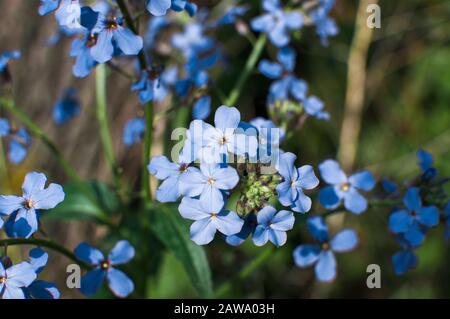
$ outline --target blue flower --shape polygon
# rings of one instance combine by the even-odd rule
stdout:
[[[17,60],[21,58],[21,52],[17,50],[13,51],[6,51],[1,53],[0,56],[0,73],[4,73],[6,71],[8,64],[10,61],[11,60]]]
[[[317,118],[323,120],[329,120],[330,116],[329,113],[323,111],[324,105],[324,104],[318,97],[314,96],[310,96],[305,100],[303,105],[304,105],[305,112],[309,115]]]
[[[0,137],[5,137],[10,134],[10,125],[8,120],[4,118],[0,118]]]
[[[237,18],[245,15],[248,10],[248,7],[244,6],[235,6],[228,9],[223,16],[218,19],[212,23],[211,24],[211,28],[216,28],[223,25],[234,24]]]
[[[402,249],[394,254],[391,259],[393,265],[394,271],[396,275],[401,275],[416,267],[418,263],[418,257],[414,254],[413,248],[405,238],[400,234],[396,239],[399,244],[401,245]]]
[[[269,91],[269,96],[270,100],[279,100],[283,101],[288,99],[290,95],[293,96],[295,100],[302,102],[305,100],[308,88],[306,82],[300,79],[297,79],[293,73],[296,62],[296,53],[291,47],[284,47],[278,51],[277,56],[278,62],[271,62],[268,60],[261,60],[258,66],[259,71],[268,78],[275,80],[271,85]]]
[[[6,269],[2,263],[0,263],[0,295],[2,299],[25,299],[25,295],[22,289],[27,287],[35,280],[37,276],[32,266],[27,262],[23,262],[16,265],[11,266]]]
[[[289,44],[290,40],[289,33],[291,31],[300,29],[303,25],[303,15],[299,12],[286,12],[282,10],[279,0],[262,0],[263,8],[267,13],[261,16],[254,18],[251,22],[251,26],[254,31],[267,33],[272,44],[278,47],[282,47]]]
[[[160,16],[162,17],[153,17],[153,18],[149,20],[148,24],[147,31],[144,38],[145,48],[149,49],[153,48],[155,46],[157,37],[160,33],[161,29],[169,25],[170,21],[165,17]]]
[[[147,71],[143,71],[140,80],[132,85],[131,90],[134,91],[139,91],[138,95],[141,104],[146,104],[154,99],[154,92],[157,86],[159,86],[159,80],[156,73],[149,74]]]
[[[97,40],[96,36],[86,33],[82,39],[75,39],[72,44],[70,54],[71,57],[75,57],[76,59],[75,63],[72,69],[74,76],[81,78],[88,76],[91,72],[93,68],[98,64],[94,59],[91,54],[91,48],[95,45]]]
[[[152,15],[157,16],[162,16],[166,14],[168,9],[170,9],[171,5],[171,0],[147,0],[146,8]]]
[[[257,213],[257,220],[258,224],[253,235],[253,241],[256,246],[261,246],[267,243],[267,241],[271,241],[274,245],[279,247],[285,244],[287,239],[286,231],[291,230],[293,227],[295,220],[293,213],[289,211],[285,210],[277,212],[276,209],[271,206],[266,206]]]
[[[445,227],[445,231],[444,235],[446,240],[450,240],[450,201],[449,201],[444,208],[444,217]]]
[[[20,164],[25,158],[28,152],[28,148],[31,144],[31,138],[28,132],[25,128],[21,128],[12,134],[11,135],[11,139],[9,143],[8,154],[8,160],[14,164]]]
[[[433,158],[432,154],[428,152],[421,149],[417,151],[417,156],[420,168],[421,168],[423,175],[422,173],[422,178],[426,180],[428,180],[432,179],[437,176],[437,170],[433,165]]]
[[[163,182],[158,188],[156,192],[156,197],[159,202],[174,202],[184,193],[182,177],[183,176],[193,171],[195,168],[188,166],[191,162],[188,158],[184,157],[182,152],[179,157],[178,163],[171,162],[164,156],[159,156],[153,157],[148,167],[150,174],[163,181]]]
[[[56,286],[52,283],[42,280],[36,280],[24,290],[27,299],[59,299],[60,293]],[[40,248],[33,248],[29,253],[30,263],[36,274],[36,276],[40,274],[47,264],[48,258],[48,254]]]
[[[311,19],[316,26],[316,32],[320,39],[323,46],[328,45],[328,37],[337,35],[339,31],[334,20],[328,17],[328,14],[334,5],[334,0],[320,0],[319,7],[311,12],[309,15]]]
[[[405,207],[404,209],[397,210],[392,213],[389,218],[389,229],[396,234],[404,234],[405,239],[414,247],[418,246],[423,242],[425,235],[425,230],[430,227],[436,226],[439,222],[439,210],[434,206],[422,206],[422,202],[420,196],[418,188],[412,187],[407,190],[403,200]]]
[[[30,228],[30,232],[25,237],[31,236],[38,228],[38,221],[37,210],[42,210],[51,209],[63,201],[65,195],[63,189],[60,185],[52,183],[46,189],[45,186],[47,179],[45,175],[41,173],[33,172],[27,174],[22,186],[23,194],[22,196],[7,195],[0,195],[0,214],[5,215],[9,215],[17,211],[14,221],[17,222],[22,219],[25,219]]]
[[[194,103],[192,114],[194,119],[198,119],[202,120],[206,119],[209,115],[211,110],[211,98],[209,95],[205,95],[201,97]]]
[[[291,153],[284,153],[280,155],[278,171],[283,178],[283,182],[277,185],[276,189],[278,193],[280,203],[285,206],[291,207],[293,211],[304,213],[308,212],[311,208],[312,202],[310,198],[304,194],[303,190],[305,189],[309,190],[315,188],[319,183],[319,181],[315,175],[312,166],[306,165],[300,167],[296,170],[294,163],[296,159],[295,155]]]
[[[232,235],[238,233],[241,229],[244,223],[244,222],[235,212],[224,210],[224,203],[222,199],[213,201],[207,201],[184,197],[178,209],[182,217],[195,221],[190,228],[190,235],[192,240],[199,245],[204,245],[209,243],[213,240],[217,230],[225,235]]]
[[[389,194],[397,194],[398,192],[398,187],[396,183],[392,181],[385,178],[385,179],[382,180],[381,183],[383,190]]]
[[[359,190],[367,192],[373,189],[376,183],[372,174],[368,171],[362,171],[354,174],[347,178],[346,174],[341,170],[339,163],[333,160],[327,160],[319,165],[320,174],[324,181],[331,185],[320,190],[319,197],[320,202],[326,209],[334,209],[338,207],[343,199],[345,208],[351,212],[357,214],[364,212],[368,207],[367,201],[359,192]]]
[[[64,90],[62,98],[55,103],[53,113],[53,118],[56,123],[61,125],[66,123],[72,119],[80,114],[80,106],[79,102],[77,98],[77,91],[73,88],[68,88]]]
[[[54,11],[58,8],[59,2],[59,0],[40,0],[39,13],[42,16],[46,15]]]
[[[200,196],[200,199],[205,202],[219,202],[223,201],[222,191],[227,191],[232,189],[239,183],[239,176],[234,168],[230,167],[222,167],[218,164],[210,164],[200,163],[200,170],[196,168],[192,168],[180,177],[180,189],[181,193],[187,196],[192,197]]]
[[[122,19],[118,18],[107,18],[101,14],[100,14],[96,25],[93,30],[93,34],[95,35],[95,44],[91,47],[90,52],[93,59],[99,63],[105,63],[112,59],[114,52],[114,44],[126,55],[136,55],[143,49],[143,40],[140,36],[136,35],[129,29],[124,27]]]
[[[336,276],[336,269],[337,267],[334,253],[348,252],[354,249],[358,243],[358,238],[355,231],[351,229],[345,229],[336,234],[331,240],[329,236],[328,228],[323,218],[319,216],[316,216],[308,219],[307,223],[308,231],[320,244],[308,244],[300,245],[294,250],[293,255],[294,261],[297,266],[303,268],[315,264],[315,272],[317,280],[324,282],[331,282]]]
[[[229,245],[236,246],[241,245],[248,237],[251,233],[253,235],[255,231],[258,224],[257,216],[253,213],[250,213],[244,217],[244,223],[240,231],[234,235],[230,235],[226,237],[226,241]]]
[[[135,118],[130,120],[129,120],[125,127],[123,135],[123,140],[125,145],[130,146],[132,145],[140,142],[144,133],[146,128],[145,121],[143,118]]]
[[[56,11],[55,16],[58,22],[61,27],[66,27],[72,29],[82,29],[81,20],[81,6],[78,0],[61,0],[59,7]]]
[[[173,47],[181,51],[186,58],[189,59],[197,54],[205,52],[213,48],[214,42],[211,38],[204,36],[204,26],[199,23],[192,22],[186,25],[183,33],[177,33],[173,35],[171,40]]]
[[[197,10],[197,6],[196,4],[186,0],[172,0],[171,9],[174,11],[178,12],[185,11],[192,17],[196,14]]]
[[[135,250],[127,240],[122,240],[117,242],[106,258],[105,258],[102,252],[86,243],[82,243],[77,246],[75,250],[75,255],[82,261],[94,266],[94,269],[86,273],[81,279],[81,286],[80,291],[87,296],[91,296],[95,294],[106,277],[108,285],[111,290],[117,297],[124,298],[131,294],[134,289],[134,284],[126,274],[112,266],[124,264],[130,261],[135,256]]]
[[[203,134],[201,144],[202,145],[201,150],[198,155],[205,163],[219,163],[226,159],[229,152],[240,156],[247,154],[252,157],[256,156],[258,144],[256,136],[251,136],[243,134],[242,130],[237,130],[240,123],[240,113],[236,108],[223,105],[216,110],[214,121],[215,123],[215,127],[206,123],[203,126]]]

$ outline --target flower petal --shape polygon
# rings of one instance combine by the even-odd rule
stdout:
[[[227,235],[232,235],[236,234],[240,232],[243,226],[244,222],[235,212],[231,211],[222,211],[221,213],[217,215],[214,221],[216,227],[222,234]]]
[[[81,278],[81,285],[80,290],[84,295],[88,296],[88,297],[93,295],[97,292],[101,285],[106,275],[106,271],[103,270],[99,268],[94,269],[88,272],[83,276]]]
[[[389,218],[389,228],[392,232],[397,233],[402,233],[407,231],[411,225],[413,221],[413,219],[407,210],[400,210],[392,213]]]
[[[230,107],[223,105],[216,110],[214,121],[216,129],[217,128],[224,132],[228,129],[235,129],[238,127],[240,120],[240,112],[234,107]]]
[[[333,239],[331,239],[330,243],[331,249],[335,252],[346,252],[354,249],[358,243],[358,238],[356,232],[352,229],[344,229],[335,235]]]
[[[347,192],[344,193],[344,204],[345,208],[351,212],[356,214],[360,214],[366,210],[368,205],[366,200],[355,188],[351,187],[350,187]]]
[[[346,182],[347,178],[345,174],[342,170],[338,162],[337,161],[328,159],[330,160],[326,160],[319,165],[319,169],[322,179],[323,179],[329,184],[334,185],[338,185]]]
[[[419,192],[419,188],[413,187],[408,189],[405,195],[403,200],[404,204],[410,211],[414,211],[419,210],[422,205]]]
[[[118,27],[113,33],[114,38],[118,46],[124,54],[129,55],[136,55],[142,50],[143,46],[143,39],[139,36],[134,34],[130,29],[122,27]]]
[[[130,260],[135,256],[135,250],[133,246],[126,240],[122,240],[116,243],[116,244],[111,251],[108,256],[108,259],[112,265],[115,265],[127,263]]]
[[[133,292],[134,288],[134,283],[126,274],[119,270],[114,268],[109,268],[107,275],[107,280],[109,287],[115,295],[121,298],[124,298],[128,296]]]
[[[439,221],[439,213],[438,209],[434,206],[430,206],[426,207],[423,207],[419,209],[417,213],[418,213],[417,218],[420,223],[426,226],[430,227],[438,225]]]
[[[334,209],[338,207],[340,203],[341,199],[340,198],[336,192],[333,186],[330,186],[320,189],[319,194],[319,201],[323,207],[327,208],[328,209]]]
[[[376,182],[371,172],[367,171],[363,171],[356,173],[349,177],[349,181],[351,185],[357,188],[367,192],[373,189],[376,183]]]
[[[322,251],[322,252],[319,257],[319,259],[315,267],[315,270],[316,276],[319,281],[328,282],[332,281],[336,276],[336,261],[333,253],[330,249],[326,251]]]
[[[75,255],[76,255],[78,259],[91,265],[97,265],[102,261],[104,260],[104,256],[101,251],[93,247],[86,243],[80,243],[75,249]]]
[[[33,206],[36,209],[49,209],[53,208],[65,199],[65,194],[61,185],[52,183],[45,189],[39,191],[32,196]]]
[[[5,215],[9,215],[15,211],[23,207],[24,202],[24,198],[12,195],[1,195],[0,198],[0,214]]]
[[[204,219],[198,220],[193,223],[190,228],[190,232],[191,240],[193,240],[196,244],[200,245],[204,245],[210,243],[214,238],[216,232],[216,228],[214,224],[211,222],[211,218],[206,218]]]
[[[44,189],[47,179],[44,173],[32,172],[26,175],[22,187],[23,194],[25,198],[29,198],[34,194]]]
[[[297,266],[302,268],[310,266],[315,263],[318,259],[320,255],[321,251],[320,247],[317,245],[306,244],[298,246],[297,246],[293,252],[293,255],[294,261]]]
[[[312,217],[307,220],[307,227],[310,234],[317,240],[321,242],[326,242],[328,239],[328,228],[323,218],[319,216],[314,216],[316,217]]]

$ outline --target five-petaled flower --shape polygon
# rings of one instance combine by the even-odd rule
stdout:
[[[330,239],[328,228],[323,218],[318,216],[307,219],[307,227],[309,232],[320,244],[306,244],[300,245],[294,250],[293,255],[296,265],[301,268],[308,267],[315,264],[315,272],[316,276],[319,281],[328,282],[332,281],[336,276],[336,264],[335,253],[347,252],[354,249],[358,242],[358,238],[354,230],[350,229],[345,229],[336,234],[333,238]]]
[[[315,175],[312,166],[306,165],[296,168],[294,164],[296,157],[294,154],[288,152],[280,155],[278,171],[285,180],[276,187],[279,196],[279,200],[282,205],[291,207],[293,211],[304,213],[308,212],[311,208],[312,202],[310,198],[304,194],[303,189],[309,190],[315,188],[319,183],[319,181]]]
[[[0,261],[0,295],[2,299],[25,299],[25,295],[23,289],[27,287],[35,280],[37,276],[35,271],[29,262],[23,262],[9,267],[5,269],[4,265]]]
[[[405,239],[414,247],[418,246],[423,242],[427,228],[435,226],[439,223],[439,210],[434,206],[422,206],[419,189],[414,187],[408,189],[404,197],[403,201],[405,208],[403,209],[397,210],[392,213],[389,218],[389,229],[396,234],[404,234]]]
[[[196,221],[190,226],[190,235],[192,240],[199,245],[204,245],[209,243],[213,240],[217,230],[225,235],[232,235],[238,233],[241,229],[244,223],[244,222],[235,212],[226,210],[224,208],[224,200],[207,201],[184,197],[179,206],[179,210],[182,217]]]
[[[376,183],[372,173],[365,170],[354,174],[349,177],[344,173],[339,164],[339,163],[333,160],[326,160],[318,166],[319,168],[322,179],[330,185],[320,190],[319,197],[320,202],[326,209],[334,209],[338,207],[343,199],[345,208],[351,212],[357,214],[364,212],[367,208],[368,204],[366,199],[357,191],[360,190],[367,192],[373,189]]]
[[[17,212],[15,215],[15,223],[23,218],[30,227],[29,232],[25,237],[31,236],[38,228],[38,217],[37,210],[44,210],[53,208],[64,200],[65,195],[62,186],[52,183],[46,189],[45,186],[47,179],[43,173],[31,172],[26,175],[24,182],[22,186],[23,194],[22,196],[7,195],[0,195],[0,214],[7,215]]]
[[[279,247],[285,244],[287,239],[286,232],[292,229],[294,224],[295,220],[293,213],[289,211],[285,210],[277,212],[276,209],[271,206],[266,206],[257,213],[257,220],[258,224],[253,235],[253,241],[256,246],[261,246],[265,244],[269,241],[273,243],[274,245]]]
[[[84,295],[91,296],[95,294],[106,277],[107,282],[110,289],[117,297],[124,298],[131,294],[134,289],[133,281],[124,273],[122,271],[115,268],[113,266],[124,264],[130,261],[135,256],[135,250],[127,240],[118,241],[106,258],[104,256],[102,252],[86,243],[82,243],[77,246],[75,250],[75,255],[82,261],[94,266],[94,269],[86,273],[81,279],[81,286],[80,290]]]

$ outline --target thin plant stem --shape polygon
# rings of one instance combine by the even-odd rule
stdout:
[[[101,63],[96,69],[96,112],[97,120],[99,124],[101,138],[105,157],[107,161],[111,171],[116,189],[119,190],[120,188],[120,180],[119,171],[115,160],[112,140],[108,123],[107,104],[106,89],[107,71],[105,65]]]
[[[28,245],[44,247],[50,249],[59,253],[65,256],[75,262],[81,266],[86,269],[91,269],[92,266],[78,259],[75,254],[66,248],[52,241],[42,239],[28,238],[30,239],[20,238],[12,238],[10,239],[6,239],[0,240],[0,246],[5,246],[3,247],[18,245]]]
[[[229,106],[233,106],[237,101],[248,78],[251,73],[254,69],[258,60],[261,55],[267,39],[265,34],[261,34],[255,44],[251,53],[248,58],[243,71],[242,72],[236,83],[225,102],[225,104]]]

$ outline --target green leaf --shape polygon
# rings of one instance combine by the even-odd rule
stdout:
[[[204,249],[192,242],[189,236],[189,227],[185,220],[181,218],[175,206],[156,206],[150,213],[152,231],[161,242],[165,245],[167,249],[171,251],[183,265],[194,287],[200,296],[204,298],[208,298],[212,297],[213,293],[210,268]]]
[[[118,208],[118,200],[116,195],[105,184],[95,181],[96,182],[84,183],[75,183],[64,185],[65,200],[56,207],[42,215],[44,218],[66,220],[93,220],[100,221],[105,220],[106,217],[114,213]]]

